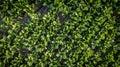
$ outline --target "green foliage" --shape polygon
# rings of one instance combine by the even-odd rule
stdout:
[[[78,67],[111,67],[119,67],[120,63],[120,19],[119,21],[120,15],[120,1],[118,0],[86,0],[53,0],[28,0],[16,0],[18,1],[13,0],[7,1],[9,0],[2,0],[4,1],[0,1],[0,51],[0,66],[3,67],[48,67],[46,66],[55,67],[59,66]]]

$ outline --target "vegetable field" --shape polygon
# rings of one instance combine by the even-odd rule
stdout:
[[[0,0],[0,67],[119,67],[120,65],[120,1],[118,0]]]

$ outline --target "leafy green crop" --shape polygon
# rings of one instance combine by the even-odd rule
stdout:
[[[2,0],[4,1],[0,1],[0,51],[0,66],[3,67],[48,67],[46,66],[53,67],[105,67],[119,67],[120,65],[120,22],[119,17],[120,19],[120,1],[118,0],[64,0],[8,0]]]

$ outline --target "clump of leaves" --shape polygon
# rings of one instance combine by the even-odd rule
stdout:
[[[87,0],[81,1],[75,0],[77,1],[71,0],[70,1],[64,0],[57,0],[53,1],[47,0],[39,0],[33,1],[34,0],[29,1],[21,0],[14,1],[16,0],[9,0],[11,1],[3,0],[5,1],[0,1],[0,37],[0,66],[4,67],[9,66],[22,66],[20,67],[27,66],[37,67],[42,66],[40,67],[49,66],[51,67],[56,66],[89,66],[94,67],[98,66],[109,67],[109,66],[118,67],[120,64],[120,52],[119,54],[120,48],[120,28],[119,18],[120,14],[120,7],[119,3],[120,1],[116,0],[107,1],[105,0],[104,1],[98,0],[99,1]]]

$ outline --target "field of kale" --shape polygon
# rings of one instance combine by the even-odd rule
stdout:
[[[120,0],[0,0],[0,67],[119,67],[120,65]]]

